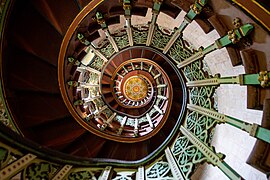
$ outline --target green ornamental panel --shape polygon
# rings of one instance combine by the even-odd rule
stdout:
[[[68,180],[72,180],[85,179],[92,179],[95,177],[88,171],[81,171],[77,172],[74,172],[69,174],[68,179]]]
[[[164,31],[167,31],[166,35],[163,31],[162,33],[162,31],[160,27],[157,27],[154,33],[152,43],[151,45],[156,48],[161,49],[163,49],[169,41],[171,37],[171,33],[170,31],[165,29],[166,30],[162,30]]]
[[[115,55],[115,51],[112,45],[108,40],[103,40],[107,42],[102,45],[104,46],[102,46],[98,49],[105,57],[109,59],[114,53]]]
[[[37,163],[34,163],[30,164],[27,168],[23,170],[22,175],[22,179],[51,179],[55,173],[59,170],[60,166],[52,164],[53,163],[47,162],[41,162]]]
[[[132,28],[133,38],[135,46],[136,45],[141,45],[146,44],[148,33],[148,25],[134,25]]]
[[[163,157],[162,157],[158,160],[151,166],[147,169],[146,170],[146,179],[153,180],[173,180],[174,178],[171,171],[169,164],[166,159],[164,155]]]
[[[191,49],[189,47],[187,43],[186,44],[182,37],[179,37],[172,46],[169,51],[168,54],[176,63],[180,62],[186,59],[192,55],[193,53]]]
[[[100,57],[96,56],[93,61],[94,62],[91,62],[89,66],[94,69],[100,71],[101,71],[102,68],[104,64],[104,59],[103,61]]]

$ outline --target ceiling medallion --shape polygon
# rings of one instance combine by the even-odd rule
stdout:
[[[146,97],[148,93],[151,94],[153,88],[151,87],[149,83],[148,83],[147,84],[147,78],[140,75],[141,76],[132,76],[125,81],[124,86],[124,94],[126,97],[128,99],[132,101],[137,101],[135,102],[142,100]],[[148,81],[149,82],[149,79]]]

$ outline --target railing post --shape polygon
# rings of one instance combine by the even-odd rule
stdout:
[[[138,125],[139,122],[137,118],[135,118],[134,131],[133,129],[134,135],[135,137],[139,136],[139,123]]]
[[[204,143],[188,130],[185,127],[181,126],[180,129],[181,133],[188,138],[189,141],[197,147],[206,158],[208,162],[215,166],[216,166],[229,178],[234,180],[239,179],[243,179],[240,175],[227,164],[223,159],[224,159],[224,155],[220,153],[215,153],[213,150],[213,148],[211,148]]]
[[[65,165],[53,178],[52,180],[60,180],[64,179],[65,176],[69,173],[72,168],[72,166],[70,165]]]
[[[146,115],[146,116],[149,124],[152,129],[154,129],[155,128],[153,124],[152,119],[149,114],[148,112]]]
[[[167,159],[169,165],[174,178],[178,180],[183,180],[185,179],[181,172],[177,162],[176,161],[169,147],[168,146],[165,150],[166,159]]]
[[[264,71],[261,72],[256,74],[242,74],[237,76],[225,77],[220,77],[220,75],[215,75],[215,77],[207,79],[200,80],[194,81],[190,81],[186,83],[187,87],[191,87],[210,86],[218,86],[221,84],[231,84],[250,85],[259,85],[264,88],[270,86],[269,80],[270,78],[270,72]]]
[[[116,113],[112,113],[114,114],[110,116],[107,120],[103,122],[105,124],[102,124],[101,129],[102,130],[104,130],[113,120],[117,114]]]
[[[100,12],[97,12],[96,15],[96,19],[99,25],[100,25],[109,41],[112,45],[115,51],[115,52],[119,52],[118,46],[117,45],[115,41],[111,35],[108,29],[108,27],[103,16]]]
[[[188,65],[193,62],[202,58],[207,54],[217,49],[220,49],[231,44],[235,44],[237,42],[243,37],[248,35],[253,29],[254,28],[253,25],[249,24],[246,24],[233,30],[228,32],[228,35],[226,35],[222,37],[215,41],[216,42],[212,44],[205,48],[200,48],[199,51],[178,64],[177,66],[178,68],[182,68]],[[237,40],[237,41],[235,40],[236,38]]]
[[[27,154],[9,165],[1,170],[0,173],[0,179],[9,179],[11,178],[25,168],[34,160],[37,156],[36,156],[32,154]]]
[[[235,118],[219,113],[213,110],[202,107],[196,105],[190,104],[188,104],[187,107],[188,109],[199,113],[203,115],[208,116],[218,121],[218,123],[227,123],[250,134],[250,136],[260,139],[269,143],[270,143],[270,130],[263,128],[256,124],[251,124]]]
[[[105,62],[109,61],[108,60],[103,54],[92,45],[89,45],[88,48],[88,52],[89,50],[93,51],[93,53],[97,55],[99,57]]]
[[[123,0],[123,8],[125,12],[126,24],[126,29],[128,37],[130,47],[131,45],[132,47],[134,43],[133,41],[133,37],[131,25],[131,11],[132,7],[131,4],[131,0]]]
[[[121,122],[120,124],[121,124],[120,128],[118,130],[117,134],[120,135],[121,135],[127,120],[127,116],[124,116],[124,117]]]
[[[138,171],[136,173],[136,180],[144,180],[145,178],[145,170],[144,166],[140,166],[139,168],[138,166]]]
[[[103,60],[105,61],[103,62],[107,62],[108,60],[105,56],[96,49],[91,43],[91,42],[88,41],[82,33],[78,33],[77,36],[78,40],[83,44],[87,46],[86,52],[88,53],[91,49],[92,50],[94,54],[95,54],[101,58]]]
[[[157,18],[159,14],[161,5],[163,1],[164,0],[153,0],[154,2],[154,4],[152,10],[152,17],[151,21],[149,25],[148,38],[147,36],[146,46],[150,46],[152,42],[153,37],[155,29],[156,29],[156,24]]]
[[[112,167],[111,166],[107,166],[103,171],[99,178],[97,179],[100,180],[106,180],[110,179],[110,176],[112,171]]]
[[[196,16],[196,15],[200,14],[203,8],[207,3],[208,0],[200,1],[201,0],[196,0],[195,2],[190,8],[189,12],[185,15],[184,19],[181,24],[176,31],[175,31],[173,35],[165,47],[163,51],[164,54],[166,54],[174,43],[182,33],[187,26],[187,25],[191,23],[192,21]]]
[[[187,87],[193,87],[210,86],[219,86],[221,84],[239,84],[243,85],[243,75],[228,77],[220,77],[219,75],[215,75],[215,77],[207,79],[193,81],[189,81],[186,83]]]

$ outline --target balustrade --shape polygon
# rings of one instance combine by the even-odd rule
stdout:
[[[115,68],[107,83],[112,91],[112,96],[116,102],[124,108],[142,108],[149,104],[149,108],[138,116],[124,112],[112,107],[102,93],[102,79],[106,74],[105,70],[108,64],[112,64],[114,56],[131,47],[134,48],[138,45],[151,46],[168,55],[174,62],[168,62],[172,67],[177,66],[182,72],[186,79],[186,85],[189,89],[189,104],[186,106],[187,110],[185,119],[174,126],[181,124],[179,134],[171,146],[161,144],[161,149],[154,154],[161,154],[160,158],[154,160],[149,164],[145,163],[130,165],[138,169],[129,169],[125,163],[115,163],[116,166],[110,165],[109,161],[101,163],[102,167],[96,165],[101,162],[95,162],[89,167],[76,167],[74,161],[69,164],[51,162],[31,153],[26,153],[28,149],[33,150],[25,145],[21,145],[22,152],[18,151],[7,145],[0,143],[1,164],[0,179],[7,179],[21,173],[20,177],[33,178],[45,172],[42,178],[65,179],[87,178],[110,179],[126,178],[147,179],[190,179],[193,169],[203,162],[207,162],[217,167],[231,179],[243,179],[240,175],[231,168],[224,160],[225,156],[220,153],[216,153],[214,149],[210,144],[211,140],[210,134],[217,123],[227,123],[249,133],[252,136],[270,143],[270,131],[255,124],[250,124],[241,120],[219,113],[214,110],[212,99],[216,88],[221,84],[260,85],[264,87],[269,87],[269,72],[261,72],[257,74],[247,74],[231,77],[210,76],[205,74],[201,66],[201,59],[214,50],[237,43],[251,32],[254,27],[250,23],[242,26],[238,24],[235,28],[206,48],[201,48],[197,51],[187,46],[181,34],[187,26],[203,9],[207,1],[196,1],[184,18],[184,20],[174,33],[164,34],[156,24],[163,0],[154,0],[152,11],[152,18],[148,25],[131,26],[131,16],[132,0],[123,0],[124,15],[126,19],[126,31],[127,39],[117,40],[117,36],[111,33],[102,14],[97,12],[95,17],[105,34],[108,41],[104,40],[95,46],[81,33],[74,34],[81,43],[85,46],[84,51],[86,55],[81,61],[71,56],[61,59],[60,65],[72,64],[80,74],[78,79],[65,79],[61,78],[62,88],[67,84],[72,88],[63,90],[66,103],[72,104],[74,114],[76,108],[83,105],[86,110],[92,102],[95,106],[95,110],[86,115],[86,119],[75,115],[75,119],[81,119],[88,122],[95,121],[94,131],[92,122],[89,129],[102,137],[106,138],[117,141],[117,138],[124,137],[120,142],[127,142],[143,141],[156,134],[151,134],[146,138],[138,139],[151,132],[157,133],[165,123],[164,121],[170,121],[169,113],[173,99],[172,85],[166,72],[153,59],[149,60],[142,57],[137,59],[128,59]],[[162,35],[166,36],[168,41],[164,47],[160,46],[157,47],[153,44],[160,44],[154,39],[155,32],[160,30]],[[69,102],[67,93],[75,89],[80,96],[73,102]],[[131,82],[129,78],[136,78],[133,87],[133,94],[128,94],[126,86]],[[140,91],[145,87],[145,92],[140,99],[135,92]],[[140,87],[134,85],[138,82],[142,83]],[[9,157],[10,163],[4,162]],[[89,92],[94,87],[94,93]],[[178,115],[183,117],[183,111]],[[1,139],[6,137],[1,133]],[[63,50],[65,54],[68,47]],[[102,131],[100,135],[96,130]],[[75,75],[68,71],[69,75]],[[129,141],[128,138],[135,138]],[[17,154],[11,158],[12,154]],[[182,54],[178,54],[180,50]]]

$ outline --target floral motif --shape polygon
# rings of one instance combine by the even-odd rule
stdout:
[[[202,65],[200,60],[196,61],[184,67],[182,70],[185,75],[186,79],[189,81],[193,81],[200,80],[204,79],[208,77],[205,73],[206,72],[202,70]]]
[[[94,69],[99,70],[97,71],[101,71],[102,68],[104,63],[104,59],[103,61],[99,56],[96,56],[94,60],[93,59],[93,63],[92,61],[89,66]]]
[[[179,37],[172,46],[169,51],[168,54],[176,63],[178,63],[186,59],[192,55],[193,53],[190,49],[186,47],[184,40],[180,37]]]
[[[51,163],[43,162],[39,162],[41,163],[33,163],[26,168],[22,174],[23,175],[23,179],[51,179],[52,177],[59,167],[59,166],[54,165]]]
[[[146,44],[148,33],[148,26],[144,25],[136,25],[138,26],[133,26],[133,31],[132,29],[133,35],[133,40],[135,45],[144,44]]]
[[[157,27],[156,26],[156,31],[154,33],[152,44],[152,46],[158,48],[158,49],[162,49],[166,46],[169,41],[171,37],[170,36],[165,34]]]
[[[77,171],[79,172],[74,172],[69,174],[68,179],[70,180],[85,179],[91,179],[93,178],[92,173],[91,173],[88,171]]]
[[[148,179],[162,179],[167,175],[170,170],[169,164],[166,162],[161,161],[156,163],[148,170],[146,175]]]
[[[112,45],[109,41],[106,41],[106,43],[104,43],[104,45],[100,48],[100,52],[107,58],[110,58],[115,52],[115,51]]]
[[[114,37],[114,39],[119,49],[122,49],[128,46],[129,46],[128,36],[125,34],[126,35],[118,36]]]

